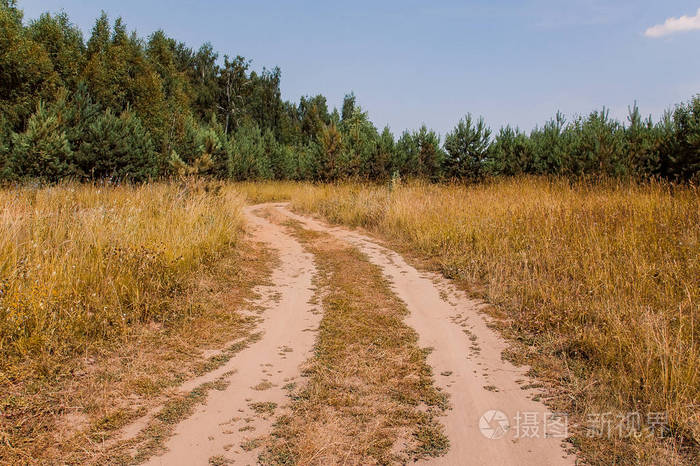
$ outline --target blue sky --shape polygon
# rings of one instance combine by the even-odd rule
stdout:
[[[665,109],[700,92],[700,28],[700,16],[693,18],[700,7],[700,0],[640,0],[418,1],[410,0],[334,2],[324,1],[158,1],[18,0],[27,20],[38,17],[42,11],[65,11],[87,36],[101,9],[113,18],[122,15],[129,29],[144,37],[159,29],[195,48],[209,40],[220,54],[242,55],[252,59],[254,68],[281,66],[283,98],[296,101],[300,96],[323,93],[331,106],[341,106],[343,95],[352,90],[377,126],[389,125],[396,134],[424,123],[444,134],[467,112],[483,116],[494,129],[508,122],[527,130],[549,119],[558,109],[570,116],[606,106],[614,116],[624,120],[628,105],[637,100],[643,113],[658,117]],[[692,17],[670,22],[644,35],[648,28],[685,15]]]

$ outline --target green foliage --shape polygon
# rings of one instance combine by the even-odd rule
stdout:
[[[564,173],[575,176],[592,175],[620,176],[626,174],[627,170],[626,161],[624,157],[624,132],[619,122],[610,119],[607,110],[603,109],[602,111],[594,111],[586,119],[578,118],[569,126],[567,133],[570,138],[568,151],[566,153],[564,164]]]
[[[31,22],[27,30],[28,36],[35,42],[41,45],[48,54],[54,69],[58,75],[63,86],[69,88],[75,88],[80,80],[80,75],[84,66],[86,49],[83,40],[82,32],[70,22],[66,14],[62,13],[53,16],[48,13],[43,13],[39,19]]]
[[[343,121],[344,121],[352,117],[355,112],[356,102],[356,97],[353,91],[349,94],[346,94],[344,98],[342,109],[341,117]]]
[[[0,181],[9,176],[9,161],[11,145],[10,144],[11,132],[8,124],[4,116],[0,114]]]
[[[465,118],[460,120],[458,124],[452,132],[447,134],[445,141],[445,149],[447,153],[446,165],[447,171],[451,176],[463,179],[478,180],[483,176],[483,168],[489,148],[489,142],[491,131],[487,127],[482,117],[474,122],[470,113]]]
[[[377,154],[377,144],[379,136],[375,127],[369,120],[367,113],[362,111],[360,107],[356,107],[353,102],[352,114],[344,116],[341,122],[342,141],[340,165],[337,170],[337,177],[346,178],[366,178],[370,175],[370,171],[374,158]]]
[[[440,138],[434,131],[428,130],[426,126],[422,125],[419,131],[413,135],[418,152],[416,165],[417,169],[415,174],[420,177],[435,181],[439,180],[443,176],[442,166],[446,156],[440,145]]]
[[[394,158],[395,150],[395,144],[394,137],[389,128],[385,127],[382,132],[378,137],[376,144],[376,149],[374,154],[369,162],[368,171],[368,175],[369,179],[378,180],[388,180],[391,175],[391,165]]]
[[[443,164],[446,156],[440,145],[439,136],[424,125],[419,130],[411,133],[405,131],[396,143],[389,167],[391,173],[395,172],[402,176],[419,177],[435,181],[439,180],[443,174]]]
[[[239,56],[231,60],[225,55],[223,68],[220,70],[219,81],[220,94],[218,106],[222,113],[224,118],[224,128],[227,135],[231,130],[235,131],[244,118],[245,104],[245,100],[250,91],[250,82],[247,78],[246,74],[251,62],[243,57]]]
[[[263,69],[262,73],[258,74],[254,72],[251,73],[249,79],[249,93],[246,102],[245,112],[247,116],[257,123],[261,129],[272,131],[275,138],[279,140],[281,136],[280,120],[284,111],[280,92],[281,70],[276,66],[273,70],[269,70]]]
[[[419,148],[416,140],[410,132],[406,130],[402,134],[396,143],[394,152],[390,162],[391,172],[400,174],[402,176],[416,176],[417,172],[417,164]]]
[[[13,147],[9,163],[9,178],[22,179],[32,178],[52,182],[56,182],[63,178],[76,175],[75,157],[65,133],[62,129],[59,116],[40,103],[36,111],[29,120],[26,131],[14,135],[12,143]]]
[[[661,129],[653,124],[651,117],[643,120],[636,102],[633,106],[629,108],[628,121],[629,125],[625,132],[625,151],[628,158],[626,162],[632,174],[639,178],[643,178],[656,175],[660,172],[660,162],[659,145]]]
[[[562,113],[557,112],[554,118],[550,120],[541,128],[535,128],[530,135],[532,158],[530,172],[534,174],[544,175],[545,174],[560,174],[562,171],[563,161],[567,154],[568,148],[568,143],[565,135],[566,121]]]
[[[87,42],[65,14],[44,14],[24,27],[22,13],[11,0],[0,0],[0,172],[4,178],[36,178],[52,182],[64,177],[142,180],[175,174],[203,174],[219,178],[317,180],[355,179],[385,181],[395,175],[437,181],[444,179],[478,180],[485,176],[511,176],[520,174],[561,175],[572,177],[661,177],[680,182],[698,182],[700,170],[700,96],[680,105],[655,124],[650,118],[643,119],[636,104],[630,108],[625,125],[609,117],[605,109],[567,122],[561,113],[528,134],[506,125],[492,137],[483,119],[466,115],[446,137],[442,146],[438,135],[424,125],[416,131],[404,131],[396,142],[388,127],[380,133],[360,107],[353,91],[344,97],[341,108],[330,110],[324,95],[304,96],[296,103],[283,100],[280,92],[281,72],[279,68],[252,71],[249,58],[224,56],[221,66],[212,45],[207,42],[195,51],[158,30],[143,41],[118,17],[112,24],[104,12],[97,18]]]
[[[343,143],[342,136],[335,123],[332,122],[328,125],[322,126],[318,140],[318,154],[317,158],[318,168],[318,178],[323,181],[329,181],[338,178],[341,174],[341,158],[343,150]]]
[[[125,111],[118,117],[109,109],[96,118],[94,122],[88,127],[79,150],[78,160],[83,173],[91,178],[138,181],[145,181],[158,175],[159,163],[151,138],[140,119],[132,111]]]
[[[41,44],[34,42],[24,29],[22,25],[22,13],[15,8],[2,4],[0,8],[0,112],[14,130],[22,130],[27,119],[36,108],[39,101],[53,97],[57,88],[58,79],[48,54]]]
[[[664,151],[661,165],[662,174],[673,180],[686,181],[691,180],[700,181],[700,94],[688,102],[678,106],[673,113],[672,134],[671,143],[665,143],[671,150]]]
[[[167,127],[166,120],[166,103],[163,83],[154,66],[148,59],[140,41],[134,36],[128,37],[121,19],[116,20],[113,28],[110,28],[107,16],[103,14],[96,22],[87,45],[87,60],[82,76],[95,99],[107,108],[119,113],[129,108],[137,113],[148,130],[153,133],[158,142],[162,141]]]
[[[320,95],[313,97],[301,97],[296,116],[299,122],[298,126],[300,130],[302,141],[307,142],[315,140],[320,134],[324,125],[331,123],[325,96]]]
[[[532,171],[532,143],[525,134],[516,129],[507,126],[500,129],[494,140],[488,149],[488,155],[483,167],[485,173],[494,176],[512,176],[530,172]]]
[[[243,123],[233,135],[232,151],[229,156],[227,167],[228,177],[237,180],[253,180],[270,179],[272,176],[272,170],[270,166],[268,141],[266,141],[260,129],[255,125],[248,123]]]

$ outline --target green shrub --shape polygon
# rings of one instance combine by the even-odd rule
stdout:
[[[533,156],[532,152],[531,143],[526,134],[522,133],[516,128],[515,130],[509,126],[501,128],[490,146],[488,152],[488,156],[483,168],[487,174],[494,176],[498,176],[502,175],[509,176],[532,172],[532,160]]]
[[[229,177],[238,180],[251,180],[270,179],[272,172],[270,165],[270,161],[267,155],[264,138],[259,128],[256,125],[246,122],[237,129],[232,138],[232,150],[228,157],[227,172]]]
[[[643,120],[636,103],[629,110],[628,120],[629,125],[625,130],[625,152],[630,173],[639,178],[647,177],[657,175],[660,170],[660,165],[659,142],[661,133],[661,129],[653,124],[651,117]]]
[[[465,118],[461,119],[453,131],[446,135],[444,146],[447,153],[446,168],[449,176],[464,179],[478,180],[483,176],[484,162],[487,156],[490,140],[491,130],[487,128],[483,118],[473,121],[471,114],[467,114]]]
[[[666,142],[666,150],[663,155],[661,165],[662,174],[671,179],[679,181],[700,180],[700,94],[688,102],[678,106],[673,113],[673,135],[671,143]]]
[[[75,176],[77,172],[74,155],[65,132],[62,128],[60,118],[53,112],[48,109],[44,104],[40,103],[35,114],[30,117],[26,131],[13,135],[13,147],[10,157],[9,168],[10,178],[33,178],[51,182],[55,182],[66,177]]]
[[[130,111],[123,112],[121,116],[117,116],[109,109],[103,113],[87,128],[79,149],[79,162],[82,169],[89,177],[98,179],[109,178],[120,180],[145,181],[158,175],[158,170],[160,163],[155,151],[152,139],[139,118]]]
[[[622,176],[628,172],[624,150],[625,146],[624,135],[624,130],[620,123],[609,118],[609,112],[605,108],[601,111],[594,111],[586,119],[578,118],[570,125],[567,132],[569,137],[569,150],[565,153],[564,169],[567,174],[576,176],[593,175]]]

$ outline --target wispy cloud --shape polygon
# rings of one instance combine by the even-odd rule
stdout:
[[[653,38],[656,38],[680,32],[700,29],[700,10],[699,8],[695,16],[688,16],[684,15],[678,18],[672,17],[667,19],[663,24],[659,24],[648,28],[645,32],[645,36]]]

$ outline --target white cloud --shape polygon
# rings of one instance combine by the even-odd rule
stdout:
[[[672,17],[667,19],[663,24],[656,25],[649,28],[645,31],[645,36],[653,38],[656,38],[675,33],[680,32],[700,29],[700,10],[699,8],[695,16],[688,16],[684,15],[679,18]]]

